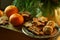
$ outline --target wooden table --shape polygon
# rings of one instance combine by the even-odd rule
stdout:
[[[0,28],[0,40],[55,40],[55,39],[52,38],[48,39],[38,39],[32,38],[27,36],[22,33],[21,33],[14,31],[9,30],[4,28]],[[56,40],[58,40],[60,40],[60,35],[59,38],[58,36]]]

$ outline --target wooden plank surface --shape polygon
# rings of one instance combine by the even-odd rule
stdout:
[[[0,40],[55,40],[55,39],[52,38],[48,39],[38,39],[32,38],[27,36],[22,33],[17,32],[9,30],[2,28],[0,28]],[[56,39],[56,40],[60,40],[60,36]]]

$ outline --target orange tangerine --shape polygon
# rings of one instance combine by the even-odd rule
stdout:
[[[12,14],[17,13],[18,13],[18,8],[17,7],[13,5],[10,5],[6,7],[4,11],[4,13],[8,16],[6,17],[10,17]]]
[[[18,26],[23,24],[24,20],[23,16],[19,14],[15,13],[16,14],[12,14],[9,19],[10,23],[15,26]]]
[[[3,11],[1,9],[0,11],[0,17],[4,16],[3,15]]]

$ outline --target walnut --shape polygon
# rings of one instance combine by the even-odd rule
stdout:
[[[23,25],[26,27],[32,26],[32,23],[31,22],[27,22]]]
[[[49,35],[53,32],[53,28],[50,26],[45,26],[43,29],[44,34],[48,34]]]
[[[38,17],[38,20],[42,22],[45,22],[49,20],[47,18],[42,16],[43,17]]]
[[[41,29],[35,26],[32,26],[27,29],[38,35],[40,34],[40,31]]]
[[[48,21],[48,24],[47,22],[46,26],[50,26],[54,28],[55,26],[55,22],[53,21]]]

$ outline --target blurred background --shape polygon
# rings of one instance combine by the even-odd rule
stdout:
[[[5,9],[6,6],[10,5],[13,1],[14,0],[0,0],[0,9],[3,9],[1,10]]]

